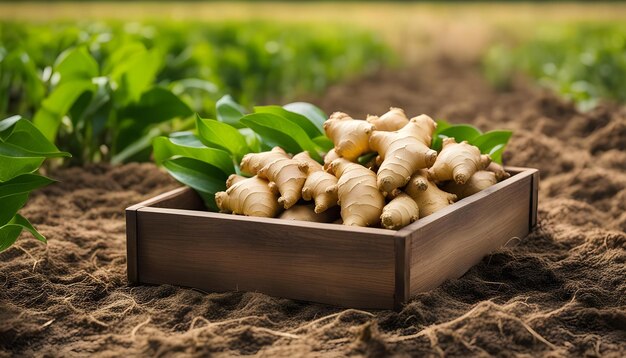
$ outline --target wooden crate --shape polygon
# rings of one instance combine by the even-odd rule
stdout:
[[[413,294],[435,288],[447,279],[458,278],[486,255],[515,238],[524,238],[536,223],[537,196],[539,173],[534,169],[508,167],[511,177],[483,191],[449,206],[398,231],[373,228],[348,227],[340,225],[230,215],[204,211],[204,205],[195,192],[187,187],[174,190],[126,209],[128,274],[129,283],[168,284],[199,288],[205,291],[257,291],[270,295],[355,308],[399,309]]]

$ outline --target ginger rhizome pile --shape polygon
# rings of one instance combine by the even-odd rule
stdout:
[[[251,177],[232,175],[227,182],[227,190],[216,194],[215,199],[221,212],[246,215],[360,226],[380,227],[397,230],[495,184],[509,176],[502,166],[494,162],[476,147],[464,141],[459,143],[453,138],[445,138],[440,153],[431,148],[437,125],[431,117],[423,114],[409,119],[401,108],[392,108],[381,116],[368,115],[366,120],[355,119],[343,112],[334,112],[324,124],[324,131],[335,146],[323,157],[323,164],[316,161],[306,152],[288,154],[278,146],[267,152],[246,154],[239,167],[242,173]]]

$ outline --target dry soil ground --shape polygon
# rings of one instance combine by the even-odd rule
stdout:
[[[357,116],[382,113],[391,105],[404,107],[409,114],[426,113],[455,122],[472,122],[483,129],[510,128],[516,131],[505,158],[507,164],[540,168],[541,176],[538,228],[516,245],[492,254],[458,280],[449,281],[436,290],[416,296],[401,312],[349,310],[250,293],[208,293],[168,286],[128,286],[126,282],[124,207],[178,185],[151,164],[131,164],[117,167],[95,166],[57,170],[49,174],[62,182],[35,193],[23,212],[50,239],[47,247],[25,236],[0,256],[0,356],[53,356],[90,355],[113,356],[140,354],[152,356],[256,354],[282,356],[313,352],[320,356],[395,354],[401,356],[432,353],[452,356],[525,354],[529,356],[553,355],[626,356],[626,124],[626,110],[609,104],[584,114],[554,96],[518,83],[512,91],[497,94],[486,84],[475,66],[442,60],[407,70],[382,73],[331,88],[323,98],[311,98],[328,112],[341,110]]]

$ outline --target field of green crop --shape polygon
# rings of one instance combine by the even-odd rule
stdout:
[[[326,26],[290,25],[286,28],[265,22],[228,22],[207,24],[174,22],[100,22],[78,25],[67,22],[36,24],[0,22],[0,118],[15,114],[31,118],[39,129],[62,149],[72,153],[74,162],[147,160],[151,138],[165,132],[184,129],[194,124],[184,120],[196,112],[206,117],[214,117],[215,102],[225,94],[229,94],[246,107],[272,100],[288,101],[307,93],[318,93],[332,83],[376,69],[392,60],[392,54],[379,38],[370,33],[351,28]]]
[[[619,24],[603,23],[605,24],[578,24],[566,26],[552,26],[541,28],[529,38],[523,40],[516,46],[497,44],[486,53],[484,61],[486,77],[497,87],[507,87],[516,73],[522,73],[535,79],[540,83],[563,95],[566,99],[573,100],[583,110],[592,109],[602,98],[626,103],[626,84],[623,80],[626,76],[626,27]]]

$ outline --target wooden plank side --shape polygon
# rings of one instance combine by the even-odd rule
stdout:
[[[202,200],[194,190],[188,187],[182,187],[170,191],[147,200],[136,205],[143,207],[151,207],[170,208],[192,210],[207,210]]]
[[[199,288],[208,291],[256,291],[276,296],[360,308],[392,308],[394,303],[395,263],[395,247],[394,232],[378,229],[370,232],[338,226],[304,222],[289,222],[273,219],[254,218],[203,212],[156,208],[142,208],[138,213],[138,227],[141,243],[138,257],[141,283],[165,283]]]
[[[407,235],[410,242],[411,259],[410,264],[410,279],[411,295],[435,288],[447,279],[458,278],[485,256],[513,238],[524,238],[529,232],[529,221],[531,202],[532,171],[524,171],[475,195],[464,199],[426,218],[419,220],[411,233]]]
[[[405,236],[399,235],[395,235],[395,250],[396,254],[395,259],[396,260],[395,277],[394,309],[399,310],[402,308],[403,304],[407,302],[410,294],[409,289],[410,289],[409,278],[410,247],[407,246],[409,242]]]
[[[540,176],[539,170],[534,170],[532,177],[532,191],[531,196],[532,194],[530,221],[529,225],[531,230],[537,225],[538,196]]]
[[[141,206],[136,205],[130,207],[125,210],[126,220],[126,230],[127,262],[127,277],[130,284],[135,284],[139,282],[137,266],[137,211]]]

